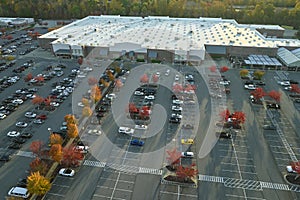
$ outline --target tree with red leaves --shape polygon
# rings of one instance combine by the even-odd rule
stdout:
[[[44,99],[44,103],[46,106],[50,106],[51,100],[51,98],[49,97],[45,98]]]
[[[270,97],[275,100],[275,101],[280,102],[281,94],[280,92],[273,90],[269,92],[268,95]]]
[[[228,71],[230,69],[226,66],[222,66],[220,69],[220,73],[221,71],[223,73]]]
[[[291,90],[290,91],[294,93],[300,93],[300,87],[296,84],[291,84]]]
[[[213,72],[217,72],[217,68],[214,64],[213,66],[209,67],[210,71]]]
[[[148,118],[150,114],[150,110],[151,111],[149,107],[147,106],[143,106],[140,110],[140,112],[139,113],[142,119]]]
[[[150,82],[149,81],[149,76],[148,78],[147,74],[143,74],[140,78],[140,82],[145,84],[146,83]]]
[[[39,156],[37,157],[41,156],[43,144],[43,142],[39,140],[35,141],[33,141],[30,145],[30,149],[34,155]]]
[[[246,118],[245,113],[240,111],[238,111],[234,112],[231,116],[231,118],[234,124],[235,123],[239,124],[241,123],[243,124],[245,122]]]
[[[195,86],[194,88],[191,84],[187,84],[184,89],[184,91],[188,93],[195,90]]]
[[[42,161],[39,157],[36,157],[30,164],[30,171],[33,172],[38,172],[42,175],[46,175],[47,171],[48,171],[48,167],[46,162]]]
[[[30,81],[33,77],[34,76],[30,73],[28,73],[24,78],[25,83],[26,82]]]
[[[258,100],[265,96],[267,94],[265,92],[262,88],[258,87],[260,88],[256,88],[252,93],[251,91],[251,95],[253,95],[253,97],[257,100]]]
[[[292,162],[291,165],[291,166],[294,172],[295,171],[297,173],[297,177],[296,175],[295,180],[300,176],[300,161],[296,162]]]
[[[158,82],[159,78],[156,74],[153,74],[152,79],[153,82],[156,83]]]
[[[39,96],[34,97],[31,101],[34,105],[38,105],[38,108],[40,108],[41,104],[44,103],[44,98]]]
[[[219,115],[221,118],[223,122],[227,122],[230,116],[230,111],[228,109],[221,111],[219,114]]]
[[[186,167],[184,167],[181,165],[177,168],[176,173],[177,177],[180,178],[184,179],[184,181],[192,180],[192,178],[193,178],[198,174],[198,170],[196,169],[195,168],[196,164],[194,163],[193,162],[190,166]]]
[[[7,36],[6,37],[7,40],[12,40],[13,38],[13,36],[11,35],[9,35]]]
[[[172,89],[174,93],[179,93],[183,91],[183,86],[180,84],[176,83],[173,87]]]
[[[78,166],[80,162],[84,157],[82,153],[76,150],[75,146],[71,145],[71,146],[63,148],[63,155],[62,164],[67,167],[74,167]]]
[[[88,80],[88,84],[90,85],[94,85],[98,83],[98,80],[94,77],[89,77]]]
[[[130,114],[135,113],[139,113],[139,110],[134,103],[129,103],[128,107],[129,109],[129,113],[132,113]]]
[[[79,57],[77,61],[79,65],[82,65],[83,61],[83,57]]]
[[[166,158],[169,164],[169,165],[172,169],[176,169],[177,165],[180,163],[181,153],[182,152],[180,152],[175,148],[171,150],[168,150],[166,151],[168,155]]]

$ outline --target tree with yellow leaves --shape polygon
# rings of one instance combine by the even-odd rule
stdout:
[[[241,71],[240,69],[240,76],[242,77],[246,77],[249,73],[250,72],[246,69],[242,69]]]
[[[39,174],[41,173],[38,172],[34,172],[30,174],[31,175],[27,177],[27,188],[29,192],[29,193],[38,195],[42,195],[46,193],[51,189],[51,185],[50,180]]]
[[[76,124],[67,124],[68,130],[67,129],[67,134],[69,138],[76,138],[78,135],[78,128]]]
[[[90,117],[92,115],[92,111],[90,107],[86,106],[82,109],[82,115],[85,117]]]
[[[82,98],[82,103],[85,107],[88,106],[89,106],[89,100],[86,98]]]
[[[50,157],[54,160],[54,161],[59,162],[62,160],[63,156],[62,148],[61,144],[53,144],[51,147],[51,148],[49,152]]]
[[[102,96],[100,88],[96,85],[94,85],[93,87],[92,85],[91,92],[90,96],[91,98],[95,103],[99,101],[100,100]]]
[[[55,144],[60,144],[60,146],[63,142],[63,138],[58,134],[53,133],[53,134],[50,135],[50,142],[51,146]]]
[[[65,122],[67,122],[67,124],[77,124],[77,120],[74,115],[69,114],[64,117]]]

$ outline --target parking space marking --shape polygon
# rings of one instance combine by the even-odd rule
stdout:
[[[110,200],[111,199],[112,200],[117,186],[119,178],[120,178],[120,174],[121,174],[119,171],[117,178],[112,192]]]
[[[18,151],[16,155],[19,156],[27,157],[34,158],[35,156],[32,152],[26,151]]]
[[[243,173],[248,174],[252,174],[256,175],[258,173],[253,172],[249,172],[238,170],[239,171],[234,170],[230,170],[222,169],[222,171],[226,172],[230,172],[237,173],[237,172],[242,174]]]
[[[134,184],[136,182],[131,181],[121,180],[118,181],[121,182]],[[101,179],[107,179],[105,180],[115,181],[115,179],[109,178],[101,177]]]
[[[257,200],[267,200],[263,198],[251,197],[247,196],[247,197],[237,195],[225,194],[225,196],[236,198],[250,199]]]
[[[253,165],[248,165],[244,164],[246,165],[240,164],[240,166],[245,167],[254,167],[254,168],[257,166]],[[228,165],[236,165],[238,164],[231,163],[221,162],[221,164]]]
[[[65,195],[63,195],[55,193],[48,192],[47,194],[48,194],[56,196],[65,197]]]
[[[53,183],[52,185],[54,185],[60,187],[69,188],[71,186],[57,184]]]
[[[180,196],[191,197],[193,197],[197,198],[198,196],[197,195],[187,194],[177,193],[165,191],[160,191],[160,193],[169,194],[179,196],[180,199]]]

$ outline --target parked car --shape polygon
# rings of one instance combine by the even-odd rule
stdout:
[[[25,133],[27,132],[23,133],[19,136],[22,138],[31,138],[33,135],[30,133]]]
[[[40,119],[36,119],[32,122],[35,124],[40,124],[44,123],[44,120]]]
[[[223,131],[219,132],[218,133],[217,131],[216,136],[220,138],[231,139],[232,137],[232,136],[229,132]]]
[[[194,144],[194,140],[192,139],[181,139],[181,144]]]
[[[175,99],[171,102],[174,104],[180,105],[183,104],[183,101],[178,99]]]
[[[21,178],[23,179],[19,179],[17,183],[18,188],[19,187],[23,187],[26,188],[27,186],[27,178]]]
[[[177,124],[181,122],[181,119],[179,118],[172,118],[172,116],[169,120],[170,123],[174,123]]]
[[[267,103],[267,108],[270,109],[280,109],[280,105],[276,103],[269,103],[268,105]]]
[[[20,132],[16,131],[9,131],[7,134],[8,137],[16,137],[20,136]]]
[[[16,187],[13,187],[9,190],[8,195],[9,196],[19,197],[25,199],[27,199],[30,195],[30,194],[26,188],[20,187],[14,186]]]
[[[290,165],[286,166],[286,168],[287,172],[292,173],[298,173],[294,170],[293,169],[291,165]]]
[[[19,149],[23,146],[21,144],[13,142],[11,142],[8,147],[8,148],[13,149]]]
[[[75,175],[75,171],[73,169],[67,168],[63,168],[59,170],[59,174],[63,176],[71,177]]]
[[[29,125],[27,123],[23,122],[17,122],[15,125],[18,127],[23,128],[27,127]]]
[[[263,129],[266,130],[276,130],[276,126],[272,125],[271,125],[265,124],[267,125],[263,125]]]
[[[77,145],[79,146],[74,147],[74,150],[81,153],[85,154],[88,153],[89,147],[90,146],[81,145]]]
[[[30,118],[34,118],[38,115],[36,113],[30,112],[26,112],[25,115],[25,117]]]
[[[12,142],[20,144],[22,144],[26,142],[26,139],[20,137],[16,137],[12,139]]]
[[[118,132],[121,133],[127,134],[131,135],[134,134],[134,129],[127,127],[119,127],[119,128]]]
[[[194,153],[192,152],[182,152],[181,155],[181,157],[186,158],[193,158],[194,157]]]
[[[183,126],[182,124],[182,128],[187,129],[193,129],[195,127],[191,124],[184,124]]]
[[[39,115],[35,118],[37,119],[46,120],[47,119],[47,115],[43,114]]]
[[[135,125],[135,129],[145,130],[149,127],[148,126],[140,124],[141,125]]]
[[[0,161],[2,161],[6,162],[10,161],[11,157],[11,155],[9,154],[4,154],[0,156]]]
[[[8,116],[4,115],[6,114],[0,113],[0,119],[2,120],[6,118]]]
[[[130,141],[130,144],[136,146],[143,146],[145,142],[137,139],[134,139]]]

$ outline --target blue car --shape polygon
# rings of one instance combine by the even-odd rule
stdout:
[[[145,142],[137,139],[132,139],[134,140],[131,140],[130,144],[132,145],[143,146]]]

